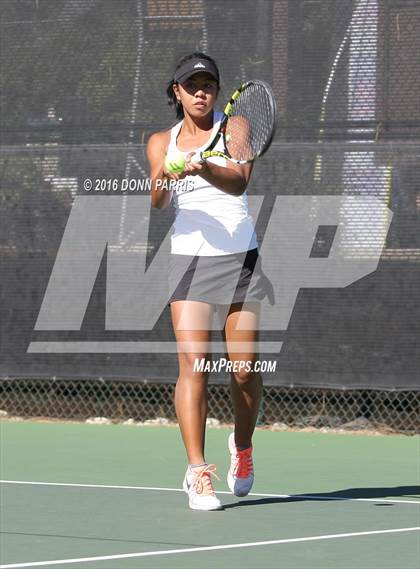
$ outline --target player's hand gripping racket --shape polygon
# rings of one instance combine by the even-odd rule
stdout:
[[[200,163],[213,156],[219,156],[238,164],[250,163],[266,152],[270,145],[275,131],[276,119],[276,103],[270,86],[263,81],[256,80],[245,83],[233,93],[225,108],[219,127],[212,137],[205,150],[195,154],[191,160]],[[225,151],[214,150],[221,137],[223,137]]]

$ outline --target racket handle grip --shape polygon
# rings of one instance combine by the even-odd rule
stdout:
[[[191,157],[191,162],[194,163],[201,164],[205,162],[205,161],[202,157],[200,152],[196,153]]]

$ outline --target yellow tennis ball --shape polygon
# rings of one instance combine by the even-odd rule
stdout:
[[[164,166],[167,172],[179,174],[183,172],[186,162],[184,154],[180,152],[172,153],[167,155],[164,162]]]

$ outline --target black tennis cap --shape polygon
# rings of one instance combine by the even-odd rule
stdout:
[[[194,58],[187,61],[183,64],[175,71],[174,80],[175,82],[182,83],[195,74],[201,72],[206,72],[210,74],[219,84],[219,72],[217,68],[214,63],[206,59]]]

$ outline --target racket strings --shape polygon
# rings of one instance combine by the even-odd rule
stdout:
[[[233,104],[231,114],[227,122],[225,138],[227,150],[232,158],[245,161],[252,160],[262,153],[270,139],[273,131],[275,118],[274,114],[274,110],[270,95],[264,86],[258,83],[248,85]]]

